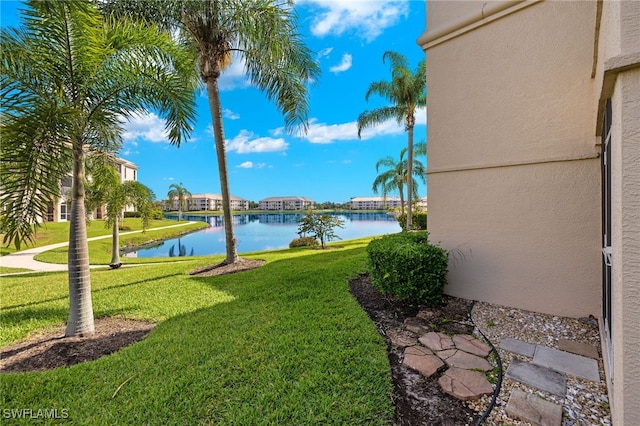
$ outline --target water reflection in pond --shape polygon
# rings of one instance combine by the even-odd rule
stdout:
[[[239,253],[287,248],[290,241],[297,237],[298,222],[306,213],[278,213],[238,214],[233,216],[234,233],[237,240],[237,249]],[[183,215],[185,220],[209,222],[210,227],[181,237],[154,244],[152,247],[144,247],[134,251],[121,254],[126,257],[163,257],[212,255],[225,253],[225,238],[222,216],[195,216]],[[344,240],[400,232],[400,227],[396,219],[385,212],[336,212],[331,214],[340,217],[344,222],[344,228],[336,228],[335,233]]]

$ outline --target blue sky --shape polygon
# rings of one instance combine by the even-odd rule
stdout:
[[[356,119],[361,112],[384,105],[386,101],[373,97],[366,103],[364,97],[370,82],[391,79],[389,66],[381,61],[385,50],[394,50],[406,56],[413,70],[425,55],[415,41],[425,29],[425,1],[340,0],[302,0],[297,2],[300,30],[307,44],[314,52],[322,70],[321,76],[310,88],[310,126],[307,135],[289,135],[283,132],[284,120],[280,114],[261,92],[251,86],[243,75],[241,61],[237,60],[225,71],[220,80],[231,194],[253,201],[272,196],[303,196],[318,201],[347,202],[351,197],[373,195],[371,185],[376,176],[375,163],[385,156],[397,157],[408,141],[404,128],[393,121],[364,132],[361,139],[357,138]],[[164,133],[164,122],[154,114],[143,114],[126,124],[123,147],[119,155],[139,165],[138,180],[151,188],[159,199],[164,198],[171,183],[181,183],[192,193],[220,193],[217,165],[207,98],[203,91],[197,97],[197,123],[190,140],[178,148],[169,144]],[[1,0],[0,4],[2,16],[2,26],[16,25],[19,3]],[[426,141],[426,112],[422,109],[416,116],[415,142]],[[420,196],[426,195],[426,187],[420,182]]]

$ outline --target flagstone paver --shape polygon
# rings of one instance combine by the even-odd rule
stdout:
[[[441,351],[449,349],[455,348],[452,338],[445,334],[433,332],[430,332],[420,338],[419,341],[420,343],[433,351]]]
[[[556,404],[545,400],[535,395],[526,393],[518,389],[514,389],[512,392],[506,407],[506,411],[509,416],[525,420],[537,425],[546,426],[560,426],[562,422],[562,406]]]
[[[427,348],[420,346],[413,346],[405,348],[404,357],[403,364],[412,369],[416,370],[424,376],[429,377],[439,370],[444,364],[440,358],[435,355]]]
[[[463,400],[473,400],[478,399],[484,395],[491,395],[493,392],[493,387],[488,381],[485,374],[475,371],[453,367],[448,369],[439,379],[438,382],[444,392],[457,398]]]
[[[506,373],[506,377],[521,382],[562,397],[566,396],[567,382],[566,377],[562,374],[545,367],[515,359],[511,363],[508,368]]]
[[[463,400],[474,400],[493,393],[493,388],[482,371],[488,371],[493,369],[486,359],[490,351],[488,347],[471,335],[457,335],[452,338],[446,334],[433,332],[428,332],[418,339],[420,345],[405,347],[403,364],[419,372],[426,377],[433,375],[446,364],[449,368],[445,372],[438,380],[443,392]],[[411,326],[421,327],[419,321],[405,321],[405,328],[411,330]]]
[[[477,369],[485,371],[493,369],[486,359],[475,355],[470,354],[461,350],[457,350],[455,354],[445,359],[445,361],[449,367],[456,367],[466,369]]]
[[[477,339],[472,336],[466,335],[455,335],[452,339],[455,345],[455,347],[466,352],[477,356],[486,357],[488,356],[491,350],[490,347],[481,342]]]
[[[387,336],[390,340],[393,345],[399,347],[404,347],[413,346],[417,344],[418,340],[415,334],[409,331],[402,329],[392,329],[387,332]]]

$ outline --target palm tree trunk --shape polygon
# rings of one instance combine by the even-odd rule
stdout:
[[[85,336],[94,334],[94,322],[92,306],[88,246],[86,228],[86,220],[84,200],[85,196],[84,183],[84,155],[82,141],[74,141],[72,199],[71,219],[70,226],[68,258],[68,278],[70,303],[69,314],[65,336]]]
[[[402,214],[405,213],[405,204],[404,193],[404,189],[402,184],[399,184],[398,187],[399,194],[400,198],[401,208],[401,212]]]
[[[119,219],[117,215],[114,220],[112,231],[112,257],[110,263],[111,266],[117,267],[121,262],[119,252]]]
[[[413,183],[413,137],[414,129],[413,123],[407,127],[408,133],[408,148],[407,152],[408,156],[407,161],[407,220],[406,222],[407,230],[412,230],[412,205]]]
[[[209,102],[213,124],[215,145],[216,149],[221,190],[223,212],[226,246],[226,256],[225,263],[230,264],[235,263],[238,259],[236,247],[236,240],[234,236],[230,202],[230,196],[226,158],[226,152],[222,120],[222,115],[217,78],[212,76],[206,80],[206,82]]]

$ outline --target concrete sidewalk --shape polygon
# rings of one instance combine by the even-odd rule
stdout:
[[[54,264],[37,261],[33,258],[38,254],[61,247],[67,246],[69,242],[64,242],[55,244],[39,247],[29,249],[0,257],[0,266],[6,267],[31,269],[28,273],[41,272],[66,271],[68,268],[66,264]],[[195,222],[191,221],[169,226],[148,229],[145,231],[152,231],[184,226]],[[86,240],[91,241],[110,238],[113,235],[107,235],[89,238]],[[143,232],[142,230],[119,233],[121,236]],[[91,265],[91,268],[109,267],[107,265]],[[8,274],[0,274],[0,276],[13,275],[17,273],[10,273]]]

